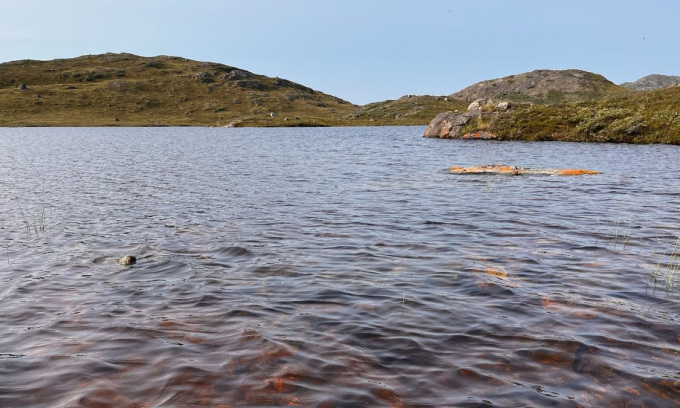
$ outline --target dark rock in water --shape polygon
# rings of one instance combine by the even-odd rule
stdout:
[[[128,255],[123,257],[118,260],[118,263],[122,265],[127,266],[135,264],[136,262],[137,261],[135,256]]]
[[[17,86],[17,89],[22,90],[26,90],[28,89],[26,83],[22,82]]]
[[[594,364],[595,360],[595,355],[599,350],[595,347],[591,346],[581,343],[579,343],[576,350],[574,355],[574,359],[572,363],[572,370],[578,373],[589,372],[594,372],[596,364]]]

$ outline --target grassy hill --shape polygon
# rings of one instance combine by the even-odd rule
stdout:
[[[222,64],[194,61],[177,57],[159,56],[150,58],[127,54],[104,54],[48,61],[23,60],[0,64],[0,126],[227,126],[347,126],[370,125],[425,125],[441,110],[465,109],[468,104],[448,97],[420,96],[406,96],[399,99],[358,106],[299,84],[280,78],[272,78]],[[19,89],[22,83],[26,89]]]
[[[194,61],[182,58],[162,56],[147,58],[129,54],[104,54],[49,61],[24,60],[0,64],[0,126],[142,126],[165,125],[224,126],[232,123],[237,126],[297,126],[340,125],[341,118],[354,112],[357,107],[348,102],[284,79],[267,77],[222,64]]]

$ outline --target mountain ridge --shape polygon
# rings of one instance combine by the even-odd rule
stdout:
[[[616,85],[601,75],[586,71],[576,69],[558,70],[539,69],[532,71],[478,82],[450,95],[453,98],[471,101],[478,99],[502,99],[507,101],[541,103],[596,99],[613,93],[626,92],[627,90]]]
[[[639,91],[646,91],[659,89],[679,84],[680,82],[680,76],[665,75],[657,74],[652,74],[643,77],[635,81],[621,83],[620,86]]]

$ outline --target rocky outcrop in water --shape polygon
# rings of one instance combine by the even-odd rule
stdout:
[[[135,264],[137,260],[135,256],[128,255],[119,259],[118,262],[121,265],[125,266],[129,266]]]
[[[516,175],[543,175],[566,176],[571,176],[591,174],[601,174],[600,172],[596,171],[581,169],[533,169],[517,166],[494,164],[492,165],[488,165],[464,167],[455,166],[449,169],[449,173],[454,174],[471,174]]]
[[[473,118],[480,115],[480,112],[475,110],[470,112],[462,113],[455,111],[441,113],[434,118],[425,130],[424,137],[439,138],[459,138],[461,135],[461,131],[470,121]]]

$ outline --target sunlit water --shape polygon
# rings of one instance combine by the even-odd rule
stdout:
[[[372,407],[670,407],[680,402],[680,296],[677,240],[680,235],[680,147],[666,146],[491,142],[422,139],[422,127],[386,128],[264,129],[0,129],[0,407],[8,407]],[[602,171],[601,175],[575,177],[450,175],[446,167],[495,163],[541,168],[583,168]],[[138,264],[124,268],[113,259],[136,254]]]

